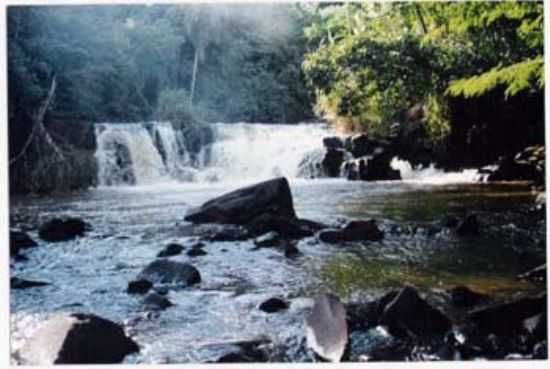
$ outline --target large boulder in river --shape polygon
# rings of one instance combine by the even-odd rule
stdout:
[[[415,289],[409,286],[405,286],[397,295],[393,300],[386,305],[381,319],[381,323],[387,326],[391,334],[397,337],[428,338],[435,336],[443,336],[451,327],[451,323],[449,319],[438,310],[433,307],[420,297]]]
[[[14,230],[10,230],[10,257],[14,257],[19,254],[20,250],[37,246],[37,244],[27,233],[20,231]]]
[[[306,332],[307,344],[321,357],[332,362],[339,362],[343,356],[348,340],[348,330],[346,318],[346,309],[337,296],[330,294],[323,294],[316,298],[310,315],[306,317]]]
[[[62,314],[52,318],[42,325],[31,337],[20,350],[20,354],[23,364],[32,365],[75,364],[109,364],[122,362],[126,355],[139,351],[138,345],[130,338],[126,336],[122,327],[114,322],[89,314]]]
[[[201,282],[201,277],[199,271],[191,265],[186,263],[177,262],[165,259],[158,259],[149,264],[145,269],[141,271],[136,280],[146,280],[154,284],[158,283],[163,284],[174,284],[187,287]]]
[[[88,225],[82,220],[78,218],[54,218],[43,224],[39,229],[39,237],[45,241],[54,242],[67,241],[75,238],[79,236],[83,236]]]
[[[208,223],[245,224],[257,217],[264,214],[280,217],[289,218],[296,218],[292,197],[288,182],[285,177],[280,177],[233,191],[208,201],[201,206],[190,210],[185,217],[185,220],[194,223]]]
[[[472,311],[468,314],[471,321],[480,328],[488,333],[492,333],[501,336],[510,336],[524,331],[524,320],[547,312],[547,295],[544,293],[534,297],[522,298],[512,302],[485,307],[480,308]]]

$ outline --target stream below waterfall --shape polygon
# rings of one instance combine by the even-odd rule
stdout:
[[[372,299],[386,289],[409,283],[422,290],[442,290],[461,285],[504,299],[537,291],[537,286],[517,279],[515,275],[545,262],[545,216],[533,215],[535,196],[525,184],[476,184],[472,173],[442,173],[432,168],[417,173],[396,160],[405,180],[371,182],[297,178],[298,168],[305,155],[322,147],[322,138],[334,134],[324,125],[258,125],[241,123],[233,125],[216,124],[208,147],[192,150],[185,138],[165,124],[152,125],[153,131],[141,125],[102,124],[97,126],[99,188],[62,195],[11,197],[10,202],[10,226],[27,231],[40,245],[26,253],[27,261],[10,263],[11,276],[52,283],[44,287],[10,291],[12,354],[16,352],[41,322],[57,312],[88,312],[122,323],[140,346],[142,352],[126,357],[126,363],[176,363],[213,361],[234,349],[229,342],[265,336],[285,348],[279,358],[283,361],[307,361],[308,357],[297,349],[304,336],[304,318],[311,307],[313,295],[330,290],[346,302]],[[252,241],[210,242],[205,246],[206,255],[194,257],[182,253],[170,259],[192,263],[201,272],[202,282],[197,286],[167,293],[174,306],[157,314],[145,313],[140,296],[126,294],[127,285],[169,243],[189,244],[193,240],[177,231],[185,224],[183,218],[187,210],[225,192],[275,176],[287,176],[298,216],[332,225],[351,219],[377,219],[386,236],[381,241],[340,246],[324,244],[313,237],[302,239],[297,245],[303,256],[289,260],[278,250],[270,248],[255,249]],[[37,227],[49,218],[62,216],[80,216],[93,227],[84,237],[60,243],[47,243],[38,238]],[[429,230],[449,215],[463,216],[468,213],[477,213],[482,225],[481,235],[475,239],[459,238],[444,229],[432,234]],[[288,310],[268,315],[257,308],[260,303],[274,296],[284,297],[291,303]]]

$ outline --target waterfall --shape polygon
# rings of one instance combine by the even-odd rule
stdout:
[[[265,179],[275,176],[298,177],[300,164],[307,155],[323,147],[322,138],[333,134],[325,124],[300,124],[296,125],[274,124],[220,123],[204,125],[197,128],[191,127],[185,131],[176,131],[170,122],[150,122],[148,123],[100,123],[95,126],[97,145],[96,157],[98,164],[98,177],[101,185],[144,184],[175,180],[189,182],[233,181],[255,179]],[[192,132],[199,129],[208,130],[208,134]]]
[[[420,182],[428,184],[466,183],[474,182],[478,182],[481,177],[476,169],[470,169],[459,172],[444,172],[443,170],[435,168],[433,164],[427,167],[419,169],[413,169],[409,162],[395,158],[394,157],[391,163],[392,168],[399,170],[403,180],[408,181]]]
[[[97,144],[96,157],[98,165],[98,177],[100,185],[135,184],[144,184],[153,183],[166,177],[166,169],[161,156],[157,148],[154,144],[151,135],[144,125],[127,123],[121,124],[102,123],[95,126],[95,131]]]

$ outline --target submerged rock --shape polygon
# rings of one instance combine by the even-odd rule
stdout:
[[[94,315],[74,313],[57,315],[46,322],[37,330],[21,349],[19,353],[23,363],[29,365],[76,364],[103,364],[120,363],[126,355],[139,351],[138,345],[130,338],[126,336],[122,327],[113,322]]]
[[[346,317],[346,309],[340,301],[338,297],[331,294],[323,294],[316,298],[312,311],[306,318],[306,331],[307,345],[311,348],[321,357],[332,362],[339,362],[343,356],[348,340],[348,331]]]
[[[200,247],[192,247],[187,253],[188,256],[193,257],[202,256],[207,255],[207,252],[205,251]]]
[[[397,337],[402,338],[410,337],[415,338],[428,338],[436,336],[444,336],[447,331],[451,328],[451,323],[449,319],[438,310],[430,305],[420,297],[415,289],[409,286],[402,288],[395,298],[385,306],[381,319],[381,323],[388,327],[391,334]]]
[[[10,287],[13,289],[23,289],[35,287],[41,287],[45,286],[50,285],[50,283],[41,281],[38,281],[26,280],[15,277],[11,277],[10,280]]]
[[[349,242],[356,241],[377,241],[383,238],[383,232],[379,229],[375,220],[370,220],[366,221],[350,221],[343,229],[337,230],[325,230],[319,233],[319,238],[322,242],[329,243]]]
[[[55,218],[48,221],[39,228],[39,237],[44,240],[50,242],[57,242],[70,240],[80,236],[83,236],[88,225],[80,218]]]
[[[479,223],[477,217],[478,216],[474,214],[470,214],[461,222],[459,224],[456,229],[456,233],[461,236],[474,236],[479,234]]]
[[[152,262],[138,275],[137,279],[144,279],[154,284],[158,283],[163,284],[175,284],[185,286],[191,286],[201,282],[201,277],[199,271],[190,264],[177,262],[164,259],[160,259]]]
[[[259,309],[267,313],[274,313],[282,310],[286,310],[289,306],[289,304],[285,301],[281,299],[277,298],[270,298],[259,305]]]
[[[254,219],[246,225],[246,227],[251,235],[256,235],[258,236],[270,232],[276,232],[283,238],[294,239],[312,236],[320,229],[327,228],[323,224],[308,220],[295,218],[290,218],[275,216],[268,214],[262,214]]]
[[[267,214],[280,217],[289,218],[296,218],[292,197],[288,182],[285,177],[280,177],[243,188],[234,191],[208,201],[198,208],[191,209],[185,217],[185,220],[194,223],[208,223],[245,224],[262,214]]]
[[[286,258],[294,258],[301,255],[301,253],[294,243],[288,242],[284,245],[284,254]]]
[[[182,245],[173,243],[169,244],[162,250],[157,254],[157,257],[165,257],[174,256],[180,254],[185,249]]]
[[[127,293],[132,294],[144,294],[150,290],[152,288],[153,284],[149,281],[145,279],[140,279],[133,281],[129,282],[127,290]]]
[[[14,257],[18,256],[20,251],[24,249],[35,247],[38,245],[27,233],[20,231],[14,230],[10,230],[10,257]]]
[[[164,310],[168,308],[169,307],[173,306],[173,303],[171,302],[165,297],[155,292],[151,292],[143,299],[142,303],[147,309],[154,310]]]
[[[483,294],[478,293],[471,290],[465,286],[458,286],[448,291],[451,298],[451,302],[454,306],[461,307],[471,307],[476,305],[488,299],[488,296]]]

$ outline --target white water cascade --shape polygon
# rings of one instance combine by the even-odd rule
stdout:
[[[197,138],[188,137],[181,131],[176,131],[170,122],[152,122],[150,123],[101,123],[96,125],[98,176],[100,185],[137,184],[147,184],[175,180],[186,182],[236,181],[254,179],[266,179],[280,175],[293,178],[298,175],[299,165],[305,156],[313,151],[323,149],[322,138],[334,134],[324,124],[301,124],[295,125],[275,124],[217,123],[207,125],[211,138],[206,142],[199,143],[198,152],[191,152],[186,147],[197,146],[193,141]]]
[[[98,177],[100,185],[106,186],[119,185],[144,185],[165,182],[230,182],[268,179],[277,176],[285,176],[289,178],[310,177],[312,173],[303,171],[305,167],[317,166],[324,157],[323,137],[338,135],[325,124],[280,124],[218,123],[189,128],[185,131],[175,130],[170,122],[149,122],[145,123],[100,123],[95,126],[97,145],[96,157],[98,165]],[[391,164],[394,169],[400,170],[403,180],[431,184],[475,182],[479,177],[475,170],[452,173],[446,173],[431,166],[427,168],[413,170],[408,162],[394,158]],[[203,133],[197,135],[197,129]]]
[[[481,178],[476,169],[469,169],[458,172],[444,172],[443,170],[435,168],[432,163],[429,167],[418,169],[413,169],[410,163],[406,161],[394,158],[391,163],[392,168],[399,170],[403,180],[411,182],[416,182],[430,184],[470,183],[478,181]]]

